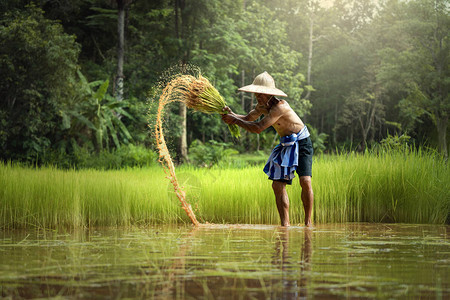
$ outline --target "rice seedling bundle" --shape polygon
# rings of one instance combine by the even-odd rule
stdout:
[[[210,114],[213,113],[223,114],[228,113],[222,110],[226,105],[225,101],[216,88],[210,83],[208,79],[200,75],[198,77],[190,76],[181,76],[181,82],[182,84],[179,88],[181,99],[186,105],[187,107],[197,111]],[[234,124],[228,126],[231,133],[235,138],[240,138],[240,131],[238,126]]]

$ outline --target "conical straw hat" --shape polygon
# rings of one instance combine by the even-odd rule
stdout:
[[[265,71],[257,76],[255,78],[252,84],[250,85],[245,86],[238,89],[240,91],[255,93],[265,94],[277,96],[282,96],[287,97],[287,96],[284,92],[280,90],[275,87],[275,82],[271,75]]]

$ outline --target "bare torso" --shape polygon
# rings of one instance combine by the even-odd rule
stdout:
[[[289,135],[293,133],[297,133],[303,129],[304,124],[297,114],[293,110],[290,106],[289,103],[284,100],[278,100],[273,98],[266,105],[262,104],[258,104],[255,109],[260,112],[266,117],[271,117],[272,114],[278,117],[272,125],[277,132],[281,137]]]

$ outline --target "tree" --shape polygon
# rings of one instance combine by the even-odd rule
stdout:
[[[234,27],[230,29],[229,25],[234,25],[228,13],[237,8],[232,1],[197,1],[195,4],[190,2],[180,0],[174,2],[175,8],[175,33],[178,38],[177,40],[179,47],[179,57],[181,62],[196,65],[202,70],[203,75],[207,76],[226,99],[230,103],[230,85],[234,87],[233,82],[229,79],[229,75],[234,73],[236,64],[232,62],[233,57],[231,55],[234,51],[235,46],[243,40],[239,36],[235,35]],[[185,105],[180,103],[179,110],[181,129],[181,134],[179,142],[179,153],[182,160],[187,160],[188,125],[192,124],[197,127],[202,124],[212,124],[206,120],[212,116],[196,116],[197,119],[206,119],[203,121],[194,123],[190,113],[186,111]],[[206,131],[206,135],[214,134],[219,126],[220,122],[216,122],[213,128],[207,127],[197,130],[191,127],[188,131],[202,131]],[[237,41],[231,39],[230,36],[239,38]]]
[[[450,16],[448,12],[448,2],[440,0],[419,0],[405,3],[395,0],[388,2],[388,11],[397,14],[397,19],[392,24],[406,36],[404,43],[391,44],[380,52],[382,58],[380,71],[378,77],[387,88],[400,88],[403,92],[403,99],[400,103],[401,113],[409,118],[413,117],[413,122],[407,122],[411,125],[420,120],[421,115],[429,115],[438,133],[438,145],[441,153],[448,158],[447,139],[448,120],[450,112],[449,80],[450,76],[449,66],[450,58],[450,47],[449,43],[450,29]],[[399,84],[393,86],[392,81]]]
[[[2,79],[0,83],[0,120],[0,152],[3,159],[35,160],[55,142],[62,123],[61,109],[62,103],[71,97],[77,92],[74,88],[78,57],[80,47],[75,41],[75,37],[64,33],[62,26],[56,22],[45,19],[42,11],[34,6],[28,6],[25,10],[15,13],[5,13],[0,24],[0,75]]]
[[[63,120],[65,120],[65,129],[70,129],[72,125],[76,126],[81,123],[84,128],[81,128],[81,132],[87,132],[97,152],[101,151],[105,148],[109,150],[110,144],[114,144],[115,148],[120,148],[122,143],[127,144],[133,140],[128,130],[122,121],[122,116],[134,119],[125,109],[128,105],[126,100],[119,101],[108,94],[109,80],[101,81],[96,81],[89,83],[81,72],[77,72],[80,80],[77,86],[80,90],[80,96],[72,101],[63,115]]]
[[[374,131],[377,119],[378,121],[383,120],[384,110],[382,105],[379,100],[379,95],[367,92],[363,93],[354,92],[346,99],[344,107],[343,107],[341,116],[337,125],[337,129],[346,128],[351,128],[351,143],[353,144],[353,131],[355,127],[360,129],[362,140],[361,146],[362,146],[363,151],[366,147],[370,131],[372,133],[370,137],[370,142],[373,143],[374,139]]]
[[[287,29],[287,23],[279,19],[276,10],[283,8],[276,5],[275,7],[269,7],[262,5],[257,2],[254,2],[246,6],[246,10],[243,11],[236,25],[236,30],[243,40],[240,56],[237,56],[240,67],[237,69],[244,70],[247,75],[246,84],[250,84],[253,80],[254,76],[266,70],[273,76],[278,86],[283,88],[289,98],[291,104],[298,114],[302,116],[308,113],[311,106],[309,100],[302,98],[303,88],[304,76],[300,71],[300,63],[302,55],[299,51],[296,51],[291,48]],[[266,17],[261,18],[262,14]]]
[[[378,10],[373,1],[365,0],[336,0],[332,6],[321,11],[317,23],[321,35],[326,37],[314,43],[315,66],[311,73],[314,78],[314,92],[311,96],[311,101],[314,105],[312,109],[313,124],[322,132],[328,132],[332,137],[332,143],[335,148],[340,143],[349,141],[352,143],[355,135],[365,141],[370,133],[370,140],[375,133],[375,125],[379,128],[383,123],[369,123],[363,122],[365,130],[356,131],[353,129],[361,127],[360,122],[355,123],[357,119],[365,120],[366,114],[364,116],[352,115],[358,113],[367,113],[371,115],[367,110],[358,108],[359,104],[367,100],[372,103],[375,101],[379,104],[372,106],[379,108],[382,103],[383,93],[376,80],[374,68],[377,64],[376,50],[378,46],[374,40],[381,33],[372,30],[374,17]],[[382,110],[377,110],[373,120],[383,121]],[[370,128],[369,132],[365,135],[366,129]]]
[[[312,88],[312,81],[311,77],[313,61],[313,44],[325,36],[324,35],[314,36],[314,29],[317,16],[320,9],[320,4],[316,1],[308,1],[308,6],[307,4],[308,10],[309,27],[308,48],[308,55],[307,74],[306,81],[307,85],[306,94],[304,98],[309,99],[311,94]]]

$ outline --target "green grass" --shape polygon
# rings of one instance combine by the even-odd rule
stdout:
[[[171,187],[161,167],[115,171],[75,170],[65,171],[49,167],[34,169],[0,163],[0,228],[21,228],[28,227],[51,228],[61,226],[75,227],[106,226],[118,226],[189,222],[177,199],[171,192]],[[439,157],[419,152],[405,154],[395,153],[356,155],[358,154],[316,157],[313,167],[313,185],[315,196],[313,218],[315,223],[356,222],[393,222],[443,224],[448,221],[450,206],[450,173],[448,165]],[[188,199],[193,207],[198,219],[203,222],[222,223],[278,224],[279,219],[270,182],[262,171],[262,165],[241,168],[219,167],[204,169],[183,166],[177,169],[180,183],[186,186]],[[291,224],[303,223],[303,212],[298,181],[294,178],[294,184],[289,187]]]

